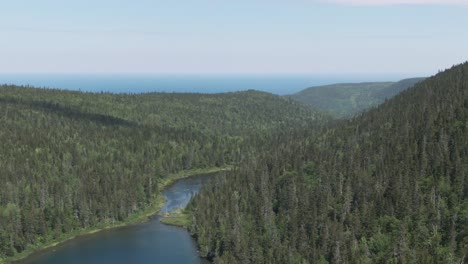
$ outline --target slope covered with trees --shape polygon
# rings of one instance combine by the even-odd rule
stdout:
[[[356,83],[347,83],[313,87],[304,90],[290,96],[293,99],[329,113],[336,118],[349,118],[357,114],[383,103],[385,99],[389,99],[406,89],[413,86],[425,78],[413,78],[411,79],[406,79],[396,82],[378,82]]]
[[[297,103],[274,95],[253,91],[216,95],[194,94],[154,94],[132,95],[98,94],[8,86],[0,86],[0,181],[2,185],[0,193],[0,259],[14,255],[34,246],[59,239],[65,234],[101,225],[110,225],[121,222],[153,206],[159,194],[157,185],[169,175],[186,169],[218,167],[228,164],[237,164],[255,153],[253,142],[262,142],[262,138],[278,130],[284,131],[291,127],[302,127],[325,119],[323,115],[313,112]]]
[[[342,122],[319,135],[298,134],[294,136],[284,135],[269,143],[270,150],[243,164],[229,176],[203,189],[189,207],[193,217],[192,232],[199,243],[202,254],[220,263],[465,263],[468,253],[468,62],[425,80],[376,108],[352,120]]]

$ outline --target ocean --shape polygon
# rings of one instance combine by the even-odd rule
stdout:
[[[52,88],[92,92],[133,93],[163,92],[192,93],[219,93],[248,90],[252,89],[280,95],[292,94],[309,87],[329,84],[349,82],[382,81],[396,81],[402,78],[397,76],[355,75],[340,76],[336,75],[165,75],[143,74],[21,74],[0,74],[0,84],[5,84],[26,85],[43,88]]]

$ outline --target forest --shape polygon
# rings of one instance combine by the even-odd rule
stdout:
[[[216,263],[464,263],[468,253],[468,62],[426,79],[381,104],[351,119],[333,120],[333,113],[324,113],[288,98],[251,90],[224,94],[186,94],[164,93],[130,94],[88,93],[7,85],[0,86],[0,183],[0,260],[8,259],[42,244],[60,240],[64,235],[99,226],[121,223],[153,206],[161,195],[158,186],[172,174],[191,169],[205,169],[230,165],[233,169],[204,187],[186,209],[191,221],[189,229],[198,244],[201,255]]]
[[[192,214],[191,232],[200,245],[200,253],[216,263],[466,263],[468,251],[468,63],[463,63],[423,81],[377,107],[352,119],[331,123],[322,131],[311,129],[293,135],[289,133],[270,138],[271,143],[253,159],[244,162],[229,175],[207,186],[192,201],[187,210]]]
[[[375,82],[353,83],[341,83],[329,85],[312,87],[303,90],[294,94],[287,96],[297,101],[313,107],[321,111],[326,112],[335,118],[342,119],[350,118],[379,105],[387,99],[391,98],[403,91],[413,86],[425,78],[411,78],[401,80],[397,82]]]
[[[0,195],[0,259],[14,256],[24,251],[49,242],[60,240],[64,235],[99,226],[121,223],[153,206],[159,197],[158,185],[171,174],[190,169],[200,169],[235,165],[251,158],[256,152],[253,142],[264,143],[267,137],[275,131],[288,131],[292,128],[304,127],[327,120],[328,116],[313,111],[291,100],[256,91],[239,92],[218,95],[200,94],[176,94],[152,93],[135,95],[102,93],[98,94],[2,85],[0,89],[0,117],[2,125],[0,132],[0,181],[2,185]]]

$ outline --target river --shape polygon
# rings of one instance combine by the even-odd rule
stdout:
[[[163,224],[159,221],[160,216],[154,216],[149,221],[144,223],[106,230],[93,234],[80,236],[55,247],[37,252],[16,263],[25,264],[80,264],[84,263],[91,264],[111,263],[115,264],[142,263],[169,263],[173,264],[182,263],[210,263],[200,258],[197,250],[196,243],[185,229]],[[199,175],[179,180],[162,192],[168,200],[160,212],[170,212],[178,208],[186,206],[190,200],[200,189],[202,185],[215,176],[211,175]]]

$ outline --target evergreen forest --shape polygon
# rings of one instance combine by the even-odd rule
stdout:
[[[289,96],[291,98],[320,110],[328,113],[335,118],[340,119],[350,118],[379,105],[387,99],[391,98],[403,91],[413,86],[425,78],[411,78],[393,82],[377,82],[355,83],[342,83],[315,87],[311,87]]]
[[[244,162],[229,175],[208,186],[193,200],[189,208],[193,218],[191,229],[200,246],[201,253],[216,263],[437,263],[466,263],[468,250],[468,62],[428,78],[375,108],[352,119],[330,124],[324,131],[309,129],[305,133],[285,134],[272,138],[272,143],[253,159]]]
[[[190,218],[189,230],[199,245],[200,254],[215,263],[465,263],[468,256],[468,63],[463,63],[427,79],[413,79],[402,84],[386,84],[379,88],[371,109],[352,118],[337,120],[333,111],[323,112],[290,98],[252,90],[221,94],[187,94],[165,93],[129,94],[89,93],[8,85],[0,86],[0,233],[0,262],[42,245],[60,240],[67,235],[95,228],[120,224],[155,207],[161,197],[160,186],[173,175],[187,170],[229,167],[233,169],[205,185],[185,210]]]
[[[0,117],[2,126],[0,130],[0,181],[2,185],[0,195],[0,259],[14,256],[36,246],[60,240],[68,234],[103,226],[113,226],[154,207],[160,197],[158,185],[172,174],[182,171],[236,165],[256,154],[255,144],[265,144],[267,137],[275,131],[288,131],[292,128],[305,127],[313,123],[322,123],[329,118],[325,115],[315,112],[291,100],[261,92],[251,91],[215,95],[201,94],[155,94],[123,95],[104,93],[98,94],[2,85],[0,89]]]

